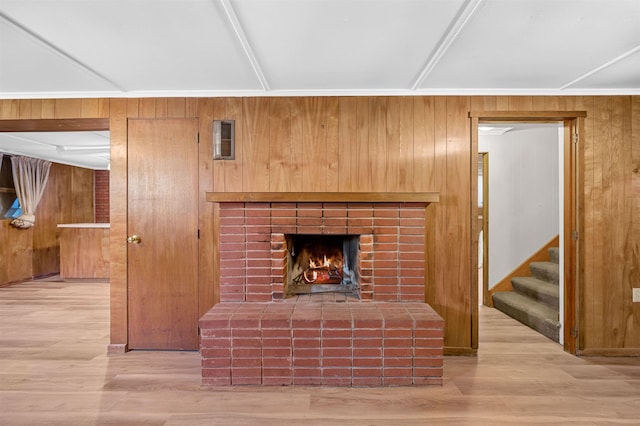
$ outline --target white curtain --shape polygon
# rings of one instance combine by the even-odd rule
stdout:
[[[34,226],[35,222],[35,211],[43,193],[48,179],[51,163],[48,161],[25,157],[11,157],[12,164],[14,183],[19,202],[23,213],[10,224],[18,228],[29,228]]]

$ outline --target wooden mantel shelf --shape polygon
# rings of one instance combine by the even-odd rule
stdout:
[[[206,192],[206,201],[211,202],[419,202],[430,203],[439,202],[439,192]]]

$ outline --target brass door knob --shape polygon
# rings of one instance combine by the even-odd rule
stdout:
[[[132,236],[127,237],[127,242],[131,244],[139,244],[141,243],[141,239],[140,237],[136,235],[132,235]]]

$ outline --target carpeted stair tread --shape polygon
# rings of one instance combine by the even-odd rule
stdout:
[[[551,308],[545,304],[534,300],[521,294],[514,292],[497,292],[493,294],[493,301],[494,307],[515,319],[544,335],[555,342],[559,342],[559,334],[560,324],[558,320],[558,310]]]
[[[546,281],[557,284],[559,283],[559,264],[551,262],[531,262],[529,265],[532,276],[541,280]]]
[[[559,248],[557,247],[553,247],[548,249],[549,256],[552,263],[556,263],[559,264],[559,255],[560,257]]]
[[[535,300],[546,304],[550,307],[557,310],[559,306],[559,285],[540,280],[533,277],[514,277],[511,281],[515,292],[522,294]]]

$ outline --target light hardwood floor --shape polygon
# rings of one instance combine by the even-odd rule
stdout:
[[[205,388],[200,386],[200,359],[197,352],[136,351],[107,358],[109,323],[108,282],[64,282],[57,277],[0,288],[0,425],[355,425],[475,424],[480,425],[564,424],[587,425],[640,423],[640,358],[577,358],[563,352],[561,347],[493,309],[480,308],[480,349],[477,357],[446,357],[443,387],[392,388],[253,387]]]

